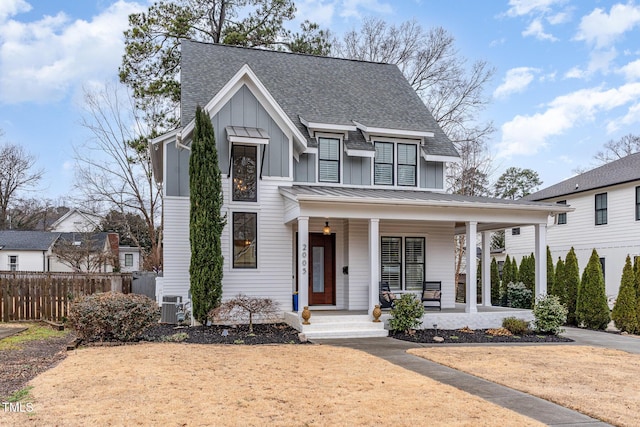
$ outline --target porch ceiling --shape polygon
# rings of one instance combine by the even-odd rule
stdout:
[[[548,216],[561,212],[571,212],[573,208],[563,205],[527,201],[465,196],[429,191],[381,189],[375,188],[338,187],[311,185],[294,185],[289,187],[281,186],[280,193],[285,199],[285,222],[291,222],[302,216],[336,218],[355,218],[366,219],[370,218],[404,220],[425,220],[463,223],[467,221],[477,221],[479,231],[494,230],[521,225],[546,223]]]

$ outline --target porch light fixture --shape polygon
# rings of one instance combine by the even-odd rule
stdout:
[[[331,233],[331,229],[327,220],[325,223],[325,226],[323,228],[323,235],[330,235]]]

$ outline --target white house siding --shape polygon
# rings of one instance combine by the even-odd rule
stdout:
[[[370,271],[369,260],[368,237],[368,220],[349,220],[348,234],[349,274],[348,305],[348,310],[365,310],[369,308],[369,295]]]
[[[425,280],[432,281],[441,281],[443,290],[441,303],[443,308],[455,308],[454,263],[454,223],[438,222],[380,221],[380,236],[407,237],[425,237]]]
[[[589,260],[594,247],[601,258],[605,258],[605,272],[606,294],[611,297],[617,296],[626,255],[636,256],[640,254],[640,221],[636,221],[634,216],[636,183],[623,184],[603,189],[590,191],[573,195],[558,197],[548,201],[553,202],[566,199],[568,205],[575,208],[574,212],[567,213],[567,224],[559,225],[554,223],[554,219],[550,219],[547,231],[547,240],[555,265],[559,257],[565,258],[571,247],[575,249],[581,274]],[[523,255],[529,255],[534,249],[534,227],[522,227],[520,236],[511,236],[511,229],[507,229],[505,237],[506,252],[520,262]],[[595,225],[595,194],[607,193],[608,220],[606,225]]]
[[[230,202],[230,189],[231,183],[228,178],[223,178],[224,200],[223,212],[227,213],[227,224],[224,229],[221,238],[224,261],[223,298],[227,299],[241,293],[251,296],[264,297],[270,297],[279,304],[281,309],[289,311],[292,307],[292,287],[293,267],[291,262],[293,234],[292,228],[284,224],[283,216],[284,208],[284,201],[277,188],[285,183],[281,180],[271,180],[267,178],[259,181],[258,196],[258,203],[236,202]],[[258,269],[232,269],[233,252],[232,241],[232,212],[257,212],[258,223],[257,238],[257,251]]]
[[[31,271],[38,272],[47,271],[46,267],[48,255],[47,251],[36,251],[5,250],[0,250],[0,271],[8,271],[10,268],[9,264],[10,256],[18,256],[18,262],[17,271]]]
[[[190,254],[189,229],[190,202],[188,197],[175,197],[165,196],[163,202],[164,229],[163,234],[163,276],[157,278],[157,292],[158,300],[162,303],[162,296],[180,296],[185,300],[188,296],[190,284],[189,276]]]

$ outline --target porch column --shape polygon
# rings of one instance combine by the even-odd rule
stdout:
[[[297,253],[298,264],[297,268],[298,274],[298,312],[300,316],[304,306],[309,306],[309,250],[308,246],[309,234],[309,217],[298,217],[298,255]]]
[[[476,285],[477,281],[477,266],[476,262],[477,246],[477,222],[471,221],[466,222],[466,303],[465,312],[470,313],[477,313],[477,289]]]
[[[535,293],[534,298],[547,293],[547,263],[546,240],[547,223],[535,224]]]
[[[376,304],[379,304],[379,283],[380,279],[379,254],[379,219],[369,219],[369,250],[370,272],[369,302],[368,313],[371,315]]]
[[[491,232],[486,231],[482,233],[482,306],[492,306],[491,297],[491,258],[490,253],[491,247]]]

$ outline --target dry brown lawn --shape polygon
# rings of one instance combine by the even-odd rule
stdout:
[[[602,420],[615,425],[634,426],[640,425],[640,387],[637,382],[640,377],[640,355],[621,351],[583,346],[464,347],[449,347],[443,348],[425,348],[408,350],[409,352],[433,361],[542,398]]]
[[[542,425],[535,421],[466,393],[356,350],[326,346],[267,345],[263,346],[228,346],[166,343],[80,349],[72,352],[62,363],[31,381],[31,396],[35,413],[0,413],[0,425],[45,425],[84,426],[89,425],[236,426],[324,426],[421,425],[511,426]]]

